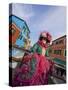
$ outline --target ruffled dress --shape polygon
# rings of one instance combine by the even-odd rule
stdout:
[[[24,86],[39,85],[44,85],[48,84],[48,79],[50,73],[51,75],[52,69],[52,65],[53,67],[52,63],[49,62],[46,56],[47,52],[46,50],[45,55],[44,57],[41,53],[42,53],[42,49],[44,46],[47,51],[47,47],[42,44],[41,42],[37,42],[31,49],[31,52],[33,52],[29,54],[24,56],[24,58],[23,58],[21,66],[16,68],[13,80],[12,81],[12,85],[15,86]]]

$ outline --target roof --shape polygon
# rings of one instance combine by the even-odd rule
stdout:
[[[12,23],[16,24],[17,25],[19,29],[23,30],[23,26],[25,26],[29,32],[30,34],[30,31],[25,21],[22,19],[14,15],[10,15],[9,18],[9,24]]]
[[[65,35],[63,36],[62,36],[52,41],[53,42],[59,39],[66,37],[66,35]]]

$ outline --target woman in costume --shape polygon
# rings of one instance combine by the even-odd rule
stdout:
[[[51,41],[51,37],[52,38],[50,34],[47,32],[42,32],[40,35],[38,42],[34,44],[35,45],[31,48],[30,52],[31,50],[31,53],[24,56],[23,61],[22,59],[22,63],[20,67],[16,68],[15,73],[15,75],[12,83],[14,87],[15,86],[23,86],[38,85],[44,85],[48,84],[48,78],[50,73],[51,75],[53,63],[50,63],[46,57],[48,46],[48,45]]]

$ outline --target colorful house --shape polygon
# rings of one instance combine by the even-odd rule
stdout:
[[[55,68],[54,66],[55,71],[54,74],[56,71],[56,75],[60,76],[61,77],[65,79],[66,82],[66,35],[63,36],[58,38],[53,41],[52,42],[52,43],[49,47],[49,57],[52,61],[53,59],[54,64],[55,62]],[[62,76],[63,76],[64,77],[62,77]]]
[[[28,27],[25,21],[14,15],[10,15],[12,16],[9,16],[9,29],[10,33],[9,31],[10,36],[9,34],[9,40],[12,44],[14,44],[20,47],[24,47],[25,43],[26,44],[25,40],[28,39],[29,41],[29,36],[30,32]],[[12,41],[13,42],[11,42],[11,41]]]
[[[10,15],[12,16],[9,16],[9,43],[10,47],[9,52],[9,56],[12,57],[10,61],[10,65],[8,65],[12,68],[15,68],[17,65],[19,61],[17,63],[17,58],[21,58],[24,56],[25,51],[21,50],[22,48],[27,48],[28,50],[28,45],[26,44],[30,42],[30,31],[25,21],[22,19],[14,15]],[[16,61],[14,60],[12,58],[15,58],[16,58]],[[13,47],[15,46],[19,47],[17,48]],[[20,47],[21,49],[19,49]],[[26,43],[26,41],[27,41],[27,42]]]
[[[57,63],[62,65],[65,66],[66,64],[66,35],[65,35],[61,37],[56,39],[57,40],[52,41],[52,45],[49,46],[49,50],[50,48],[49,52],[49,56],[53,58],[56,63],[57,61]]]

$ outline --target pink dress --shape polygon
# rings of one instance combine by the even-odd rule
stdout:
[[[21,67],[17,67],[15,71],[15,75],[13,79],[12,85],[15,86],[23,86],[38,85],[44,85],[48,84],[48,77],[51,72],[52,72],[52,68],[50,68],[54,65],[48,61],[46,57],[47,56],[44,56],[37,52],[35,52],[32,54],[24,56],[24,58],[23,58]]]

